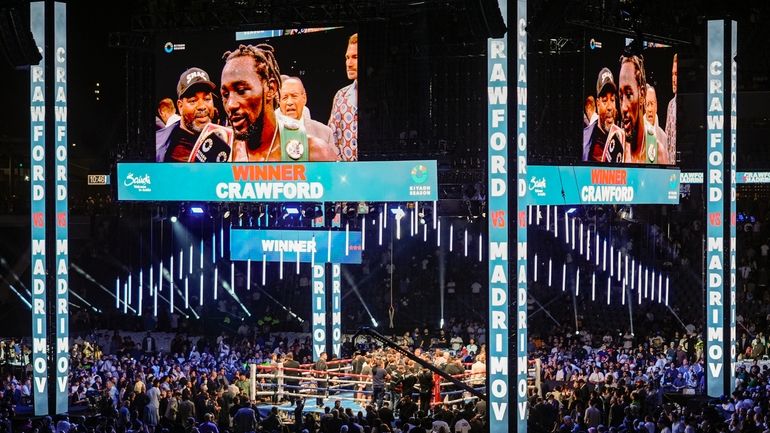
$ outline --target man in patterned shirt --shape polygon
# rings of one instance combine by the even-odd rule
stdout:
[[[676,105],[677,83],[677,65],[678,61],[677,54],[674,54],[673,58],[672,73],[672,91],[674,95],[668,104],[666,116],[665,132],[668,139],[667,148],[669,155],[669,160],[672,164],[676,162]]]
[[[357,137],[358,127],[357,97],[358,37],[357,32],[349,38],[347,49],[345,56],[347,77],[354,81],[349,85],[344,87],[335,93],[328,126],[333,130],[334,144],[337,149],[341,161],[358,161]]]

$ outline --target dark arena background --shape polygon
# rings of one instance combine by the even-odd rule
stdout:
[[[0,432],[155,432],[462,433],[498,432],[618,433],[763,432],[770,429],[770,150],[770,6],[765,2],[570,0],[138,1],[117,3],[59,2],[0,1],[0,81],[6,84],[5,120],[0,143]]]

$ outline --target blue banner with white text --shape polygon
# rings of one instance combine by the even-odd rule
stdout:
[[[299,261],[303,263],[333,263],[358,264],[362,263],[362,245],[361,232],[355,231],[307,230],[268,230],[240,229],[232,228],[230,232],[230,260],[263,260],[263,254],[267,262],[296,262],[299,253]]]
[[[433,201],[438,199],[436,161],[423,160],[417,161],[355,162],[340,164],[335,162],[287,163],[210,163],[204,164],[182,163],[119,163],[117,170],[118,199],[132,201],[189,201],[260,202],[283,201],[306,202],[379,201]]]
[[[322,263],[314,263],[312,267],[312,328],[313,360],[317,361],[322,353],[326,352],[326,298],[325,265]]]
[[[335,357],[339,358],[342,340],[341,335],[341,267],[339,263],[334,263],[331,265],[332,269],[331,285],[332,283],[332,346]]]
[[[68,413],[69,388],[68,384],[69,364],[69,334],[68,271],[69,267],[68,252],[68,163],[67,112],[68,108],[67,93],[67,40],[66,36],[67,24],[66,3],[55,2],[54,6],[55,84],[55,134],[56,196],[55,200],[56,222],[56,414]]]
[[[509,303],[509,225],[514,220],[509,213],[509,205],[508,156],[509,152],[508,125],[508,50],[507,37],[497,39],[489,38],[487,45],[488,171],[489,242],[488,246],[489,286],[488,292],[489,302],[489,340],[487,378],[488,401],[490,417],[489,433],[503,433],[509,430],[510,406],[509,368]],[[498,4],[506,18],[507,1],[501,0]]]
[[[708,396],[715,398],[725,394],[724,379],[724,262],[724,185],[724,95],[722,89],[724,89],[724,21],[708,21],[707,28],[707,151],[707,171],[706,180],[707,184],[706,259],[707,272],[706,321],[707,332],[706,345],[706,380]]]
[[[527,169],[526,186],[529,205],[568,205],[591,204],[679,204],[680,173],[678,169],[592,166],[555,166],[529,165]]]
[[[30,169],[31,207],[31,247],[32,327],[32,357],[34,413],[39,416],[48,414],[47,338],[46,340],[47,321],[46,316],[47,302],[46,273],[46,199],[45,159],[46,153],[45,84],[44,80],[45,68],[45,11],[44,2],[31,2],[30,7],[30,28],[33,36],[43,57],[39,64],[30,66],[30,89],[31,131],[30,147],[31,154]]]

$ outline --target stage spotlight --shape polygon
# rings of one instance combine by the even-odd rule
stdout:
[[[357,213],[360,215],[364,215],[369,213],[369,207],[367,203],[365,202],[359,202],[357,208]]]
[[[204,209],[199,205],[194,205],[190,207],[190,211],[194,214],[202,214],[204,213]]]
[[[230,216],[230,211],[229,209],[225,211],[223,217],[224,219],[228,219]]]
[[[375,328],[378,327],[378,323],[374,317],[371,317],[372,324]]]
[[[176,223],[178,220],[177,216],[173,215],[170,217],[170,221],[173,223]]]

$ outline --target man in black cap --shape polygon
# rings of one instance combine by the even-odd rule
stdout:
[[[584,128],[583,137],[583,161],[610,162],[622,162],[623,137],[622,130],[615,124],[618,112],[616,102],[617,87],[612,73],[608,68],[604,68],[598,73],[596,96],[596,105],[599,118]],[[608,136],[614,137],[606,151]]]
[[[185,71],[180,77],[177,87],[177,106],[181,119],[156,132],[156,162],[187,162],[198,137],[205,126],[215,120],[216,112],[212,91],[218,87],[210,80],[207,72],[199,68],[194,67]]]

